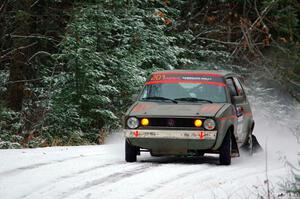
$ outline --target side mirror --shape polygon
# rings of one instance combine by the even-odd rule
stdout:
[[[135,101],[137,100],[138,96],[138,94],[133,94],[132,96],[132,100]]]
[[[242,96],[233,96],[232,101],[233,104],[240,104],[244,101],[244,97]]]

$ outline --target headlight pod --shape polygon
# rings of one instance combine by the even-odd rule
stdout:
[[[216,125],[214,120],[212,119],[206,119],[203,124],[203,125],[206,130],[211,130],[215,129]]]
[[[135,117],[129,117],[127,120],[127,126],[132,129],[133,129],[137,128],[139,124],[139,120]]]

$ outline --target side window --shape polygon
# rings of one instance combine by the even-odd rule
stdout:
[[[237,78],[234,77],[233,80],[234,78],[234,82],[236,86],[238,95],[241,96],[245,95],[244,94],[244,91],[242,86],[240,82]]]
[[[226,78],[226,83],[229,89],[230,95],[233,96],[237,96],[238,94],[232,78],[228,78],[227,80]]]

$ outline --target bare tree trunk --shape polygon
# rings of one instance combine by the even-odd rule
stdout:
[[[27,65],[26,63],[30,49],[24,49],[21,47],[28,46],[30,43],[29,39],[25,38],[16,37],[12,36],[12,43],[15,50],[13,53],[9,70],[9,77],[8,92],[7,103],[10,108],[15,111],[21,111],[23,102],[25,85],[24,81],[19,80],[24,80],[26,76],[25,73]],[[30,21],[31,21],[29,13],[30,9],[31,1],[25,0],[21,0],[12,4],[12,13],[14,13],[15,21],[15,29],[12,35],[20,35],[24,36],[29,35],[30,29]]]

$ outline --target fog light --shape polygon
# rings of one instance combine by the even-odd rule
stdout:
[[[141,124],[144,126],[148,126],[149,124],[149,120],[146,118],[144,118],[141,120]]]
[[[197,119],[194,121],[194,125],[197,127],[201,127],[202,125],[202,121],[199,119]]]

